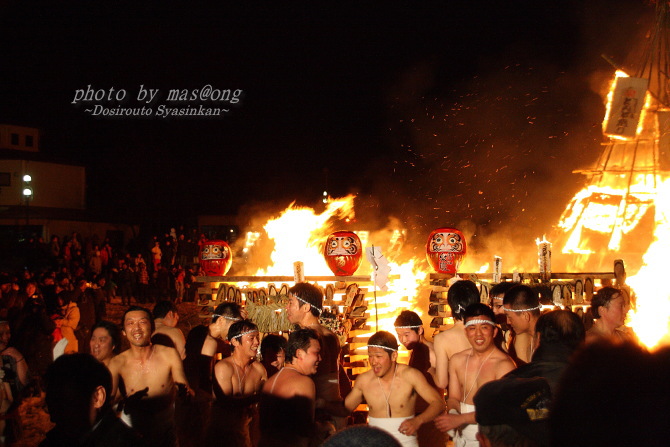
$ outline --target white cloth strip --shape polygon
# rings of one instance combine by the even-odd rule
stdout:
[[[541,305],[539,305],[537,306],[532,308],[524,309],[514,309],[504,308],[504,311],[507,312],[527,312],[541,309]]]
[[[494,322],[488,319],[472,319],[465,323],[464,327],[468,328],[466,327],[472,326],[478,324],[489,324],[493,326],[495,326]]]
[[[252,330],[251,330],[238,334],[231,338],[231,340],[234,339],[241,337],[248,334],[255,333],[257,333],[260,332],[256,329]]]
[[[310,305],[310,307],[314,308],[320,314],[321,314],[323,310],[321,309],[301,298],[296,295],[292,295],[298,300],[304,304],[306,304]]]
[[[408,325],[406,326],[395,326],[396,329],[405,329],[405,328],[409,329],[413,329],[422,327],[422,325]]]
[[[240,321],[241,319],[242,318],[228,316],[226,315],[218,314],[214,313],[213,312],[212,317],[221,317],[228,320],[235,321]]]
[[[384,349],[390,351],[397,352],[397,348],[395,349],[385,346],[373,344],[368,344],[367,346],[368,348],[372,347]]]

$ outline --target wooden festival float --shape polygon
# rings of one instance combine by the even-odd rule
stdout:
[[[470,273],[457,271],[466,253],[466,242],[462,233],[456,228],[438,228],[430,234],[426,247],[427,259],[436,272],[428,274],[431,289],[430,293],[428,314],[433,317],[430,325],[437,333],[453,325],[453,319],[447,301],[447,293],[452,282],[461,279],[473,281],[479,288],[481,302],[490,304],[489,290],[498,283],[509,281],[528,285],[538,293],[543,309],[569,308],[575,311],[587,312],[596,287],[607,285],[613,285],[620,289],[625,296],[632,299],[630,289],[626,284],[626,273],[623,260],[615,260],[612,272],[551,272],[552,244],[545,240],[536,240],[538,255],[538,273],[514,271],[506,274],[502,270],[503,259],[499,256],[494,256],[493,271],[489,273]]]
[[[392,322],[396,317],[399,308],[409,308],[412,304],[407,297],[398,299],[391,291],[378,289],[375,285],[376,275],[353,275],[360,264],[361,251],[354,265],[332,266],[333,271],[341,275],[304,276],[304,263],[298,261],[293,264],[294,276],[273,276],[263,275],[241,276],[225,276],[228,266],[220,265],[209,269],[205,263],[203,271],[213,273],[218,269],[219,274],[196,277],[196,281],[203,285],[198,289],[202,317],[208,316],[215,307],[224,302],[233,302],[244,306],[249,318],[257,324],[261,333],[283,333],[291,330],[292,326],[286,316],[289,288],[297,282],[308,282],[320,286],[324,293],[324,304],[320,322],[331,330],[339,337],[342,348],[341,363],[349,378],[353,380],[357,375],[368,369],[366,345],[369,337],[385,323],[387,330],[392,330]],[[207,241],[211,245],[217,245],[216,253],[222,253],[222,258],[229,256],[230,248],[222,241]],[[393,275],[388,279],[397,279],[400,275]],[[406,351],[402,357],[407,357]]]

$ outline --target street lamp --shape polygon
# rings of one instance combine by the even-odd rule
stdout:
[[[25,201],[26,209],[26,226],[30,225],[29,224],[29,204],[31,199],[33,195],[33,190],[31,185],[32,177],[28,174],[23,175],[23,187],[22,194]]]

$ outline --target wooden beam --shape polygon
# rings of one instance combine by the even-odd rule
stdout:
[[[615,272],[584,272],[574,273],[552,272],[551,275],[551,279],[568,279],[584,278],[615,279]],[[460,273],[459,271],[458,276],[463,279],[485,280],[492,281],[493,279],[493,273]],[[432,280],[447,280],[452,278],[455,276],[450,274],[431,273],[428,277]],[[518,273],[524,279],[540,279],[541,275],[539,272],[528,273],[528,272]],[[504,273],[500,275],[504,279],[511,279],[514,275],[511,273]]]
[[[224,282],[228,283],[241,282],[286,282],[290,283],[294,282],[294,276],[199,276],[195,278],[195,282]],[[322,281],[345,282],[371,282],[372,278],[369,276],[359,276],[306,276],[305,281]],[[398,279],[401,275],[390,275],[389,279]]]

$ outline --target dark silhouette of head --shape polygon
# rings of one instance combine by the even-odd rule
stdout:
[[[451,309],[452,315],[455,320],[463,320],[463,313],[468,306],[480,302],[480,296],[478,288],[474,282],[467,280],[459,280],[450,286],[447,293],[447,301]]]
[[[570,311],[562,310],[556,310],[541,315],[537,321],[535,328],[536,334],[540,334],[540,343],[542,346],[553,345],[563,345],[573,350],[583,343],[585,338],[585,329],[581,318],[576,314]]]

